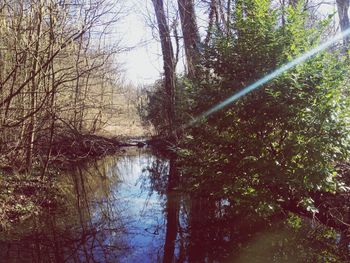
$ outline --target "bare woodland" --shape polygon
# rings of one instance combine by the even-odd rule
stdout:
[[[83,1],[77,0],[65,0],[61,1],[47,0],[28,0],[23,1],[9,0],[0,0],[0,135],[1,155],[0,166],[5,167],[15,167],[19,170],[30,170],[36,162],[40,165],[46,167],[51,157],[54,143],[60,143],[58,136],[70,133],[93,133],[100,129],[114,111],[113,98],[121,84],[119,78],[120,74],[115,62],[115,56],[118,52],[118,47],[108,41],[107,36],[112,27],[118,20],[121,11],[117,8],[118,1],[98,0]]]

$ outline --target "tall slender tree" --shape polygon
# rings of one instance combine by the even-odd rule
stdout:
[[[186,57],[188,74],[189,78],[193,78],[198,77],[199,70],[198,66],[200,58],[200,38],[196,20],[196,16],[195,11],[194,4],[193,0],[178,0],[178,6],[180,15],[182,31]]]
[[[154,8],[158,26],[159,33],[161,44],[163,58],[164,78],[164,85],[166,98],[165,109],[167,113],[168,131],[168,135],[172,134],[174,130],[175,111],[174,107],[175,103],[175,88],[176,84],[175,79],[175,63],[173,47],[171,40],[170,32],[165,13],[163,0],[152,0]]]
[[[336,0],[337,7],[338,11],[339,20],[341,31],[344,31],[350,27],[348,12],[349,10],[349,0]],[[344,46],[344,50],[348,50],[348,47],[350,38],[349,36],[345,36],[343,40]]]

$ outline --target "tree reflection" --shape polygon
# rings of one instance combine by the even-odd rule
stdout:
[[[0,253],[0,262],[46,262],[115,262],[125,252],[128,247],[119,237],[124,228],[120,215],[121,211],[110,206],[112,197],[110,188],[117,178],[115,174],[104,177],[114,170],[110,168],[115,164],[115,160],[111,159],[100,163],[95,163],[85,167],[77,167],[70,175],[65,177],[61,183],[65,204],[57,210],[49,212],[27,221],[9,232],[1,234]]]
[[[178,234],[179,216],[180,199],[174,190],[178,186],[179,182],[179,175],[177,170],[175,164],[174,160],[170,159],[169,162],[169,167],[167,189],[166,206],[165,210],[166,216],[166,232],[164,250],[164,256],[163,263],[169,263],[174,262],[174,254],[176,242],[177,234]]]
[[[229,199],[218,196],[205,195],[200,191],[196,192],[192,189],[190,193],[181,192],[182,185],[179,179],[179,170],[176,166],[176,160],[170,159],[167,163],[169,169],[166,169],[156,161],[148,170],[151,174],[146,177],[150,180],[151,190],[156,191],[166,197],[164,207],[166,219],[166,230],[163,262],[235,262],[239,263],[262,262],[348,262],[348,255],[340,250],[336,232],[324,226],[305,218],[297,218],[292,214],[279,213],[267,211],[263,212],[258,209],[259,204],[257,200],[246,198],[242,195]],[[292,220],[300,220],[297,226]],[[172,178],[177,178],[172,183]]]

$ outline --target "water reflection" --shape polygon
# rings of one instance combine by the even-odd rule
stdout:
[[[157,157],[146,150],[130,149],[122,157],[108,158],[91,164],[86,167],[77,167],[74,172],[63,175],[60,184],[63,194],[62,198],[64,205],[59,209],[29,220],[9,232],[0,234],[0,262],[136,262],[235,262],[239,263],[252,262],[341,262],[342,258],[337,253],[335,233],[330,230],[306,221],[294,230],[286,222],[287,214],[271,214],[259,216],[254,212],[255,208],[252,202],[238,203],[234,200],[224,200],[208,196],[200,197],[194,193],[185,194],[181,192],[181,176],[176,166],[176,160]]]

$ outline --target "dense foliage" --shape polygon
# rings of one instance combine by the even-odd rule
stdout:
[[[181,80],[182,84],[177,100],[183,106],[178,108],[178,123],[183,123],[186,127],[178,144],[177,152],[180,157],[180,167],[185,183],[193,193],[220,199],[229,200],[231,204],[244,205],[254,212],[267,217],[283,209],[311,216],[320,212],[320,202],[326,193],[334,195],[345,189],[336,166],[347,161],[349,148],[349,101],[347,89],[348,69],[347,59],[342,49],[336,46],[320,53],[231,104],[188,127],[189,116],[197,116],[295,58],[320,44],[328,32],[330,17],[322,21],[312,22],[303,2],[293,5],[273,7],[272,1],[265,0],[236,1],[231,8],[224,31],[222,26],[210,27],[205,47],[202,51],[201,63],[196,67],[201,69],[200,77]],[[332,216],[322,210],[323,223],[330,223]],[[149,104],[153,112],[161,111],[161,104]],[[333,200],[333,206],[338,201]]]
[[[274,201],[287,198],[291,196],[308,197],[308,191],[323,189],[329,191],[334,191],[336,186],[334,179],[336,175],[335,164],[346,159],[348,147],[348,101],[345,90],[345,79],[347,75],[347,65],[335,50],[320,54],[255,91],[242,98],[229,107],[211,116],[196,127],[192,128],[184,141],[184,149],[179,152],[183,157],[194,156],[191,171],[195,168],[196,173],[193,179],[196,187],[202,187],[211,194],[224,194],[229,197],[236,196],[236,192],[248,194],[253,197],[258,194]],[[320,35],[323,29],[305,28],[307,15],[301,11],[301,6],[295,9],[289,8],[285,26],[279,26],[279,11],[270,9],[270,1],[239,1],[232,18],[231,33],[228,37],[216,34],[208,51],[209,56],[205,59],[205,65],[215,76],[192,87],[195,104],[192,114],[197,115],[217,103],[231,95],[319,43]],[[304,203],[310,206],[310,199],[306,198]]]

